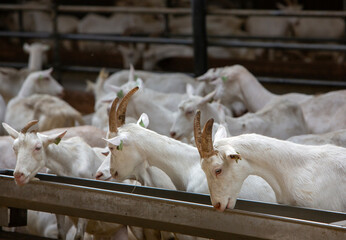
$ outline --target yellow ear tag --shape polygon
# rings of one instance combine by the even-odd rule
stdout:
[[[62,138],[56,138],[55,142],[53,142],[57,145],[60,143],[61,139]]]
[[[237,164],[239,160],[243,160],[242,159],[239,152],[235,152],[240,156],[235,159],[235,160]]]
[[[119,146],[117,146],[117,150],[121,151],[123,148],[123,142],[121,139]]]

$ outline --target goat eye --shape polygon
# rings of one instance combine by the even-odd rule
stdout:
[[[222,173],[222,169],[216,169],[215,172],[216,177],[217,176]]]
[[[192,110],[188,110],[190,111],[186,111],[186,115],[192,115],[194,111]]]

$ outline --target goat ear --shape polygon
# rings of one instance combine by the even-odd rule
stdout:
[[[236,152],[234,153],[232,150],[232,152],[226,152],[226,156],[228,160],[232,161],[236,161],[236,163],[239,163],[237,162],[243,158],[241,156],[240,153]]]
[[[122,143],[126,143],[127,139],[127,137],[123,135],[119,135],[121,136],[117,136],[113,138],[108,139],[102,138],[102,139],[111,144],[115,146],[118,146],[122,144]]]
[[[194,89],[192,85],[191,84],[187,84],[186,87],[186,92],[189,97],[190,97],[194,95]]]
[[[136,81],[136,86],[137,86],[141,89],[143,89],[144,84],[142,79],[140,78],[138,78],[134,81]]]
[[[89,92],[93,92],[95,88],[95,83],[89,80],[86,80],[86,91]]]
[[[44,74],[47,75],[51,75],[53,71],[53,68],[52,67],[48,69],[43,71]]]
[[[27,53],[29,53],[30,49],[30,45],[28,43],[24,43],[23,48],[23,50]]]
[[[104,155],[104,156],[108,156],[109,155],[109,151],[104,152],[100,153]]]
[[[142,113],[142,114],[139,119],[138,118],[137,124],[145,128],[147,128],[149,124],[149,118],[147,114],[146,113]]]
[[[135,80],[135,70],[133,64],[130,64],[129,74],[129,78],[128,82],[134,82]]]
[[[2,125],[9,135],[14,139],[18,138],[19,134],[18,131],[17,131],[13,128],[7,124],[3,122]]]
[[[42,140],[42,141],[44,145],[48,145],[54,143],[57,145],[59,144],[61,140],[67,132],[67,130],[65,131],[60,133],[49,135],[49,136],[38,133],[37,134]]]
[[[224,138],[227,138],[227,132],[225,126],[224,127],[221,123],[218,127],[217,132],[215,134],[214,138],[214,142]]]
[[[216,93],[215,89],[214,91],[213,91],[207,95],[203,97],[201,101],[200,100],[199,105],[203,105],[207,103],[213,99]]]

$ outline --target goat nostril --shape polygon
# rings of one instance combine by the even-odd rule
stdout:
[[[95,177],[98,181],[103,175],[103,173],[101,172],[97,172],[95,176]]]
[[[171,137],[175,138],[174,137],[176,136],[176,132],[170,132]]]
[[[218,203],[214,205],[214,208],[219,209],[221,208],[221,205],[219,201]]]
[[[114,179],[115,178],[118,176],[118,172],[116,171],[114,175]]]
[[[19,178],[24,175],[23,173],[19,172],[15,172],[14,175],[15,178]]]

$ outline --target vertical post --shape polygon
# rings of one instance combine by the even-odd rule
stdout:
[[[59,83],[61,83],[61,78],[60,59],[60,45],[58,29],[58,0],[53,0],[52,3],[52,14],[53,34],[54,41],[53,58],[53,63],[54,71],[56,74],[56,78]]]
[[[206,23],[206,0],[191,0],[192,14],[193,39],[194,57],[194,72],[195,76],[199,76],[206,72],[208,67],[207,64],[208,57],[207,54],[207,46]]]
[[[167,14],[164,14],[164,36],[167,37],[168,37],[170,32],[169,21],[169,14],[165,13]],[[165,3],[165,4],[167,8],[172,7],[172,5],[171,0],[166,0]]]
[[[19,27],[19,31],[22,32],[24,31],[23,18],[23,10],[19,10],[17,11],[18,13],[18,19]],[[24,42],[23,38],[20,38],[20,43],[22,48],[24,43]],[[22,0],[18,0],[17,3],[18,4],[22,5]]]
[[[346,11],[346,0],[343,0],[343,10]],[[343,43],[344,45],[346,42],[346,30],[345,28]],[[345,25],[346,23],[346,18],[344,17]]]

